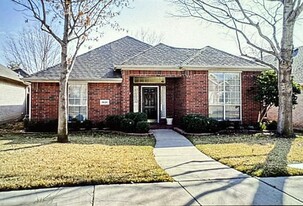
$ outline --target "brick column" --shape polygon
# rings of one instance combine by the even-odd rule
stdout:
[[[126,113],[130,112],[130,93],[131,95],[130,86],[130,78],[129,71],[125,70],[127,71],[122,71],[122,78],[121,95],[121,110],[123,114]]]

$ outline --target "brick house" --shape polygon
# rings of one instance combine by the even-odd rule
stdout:
[[[77,57],[74,67],[69,80],[69,97],[68,102],[69,118],[88,119],[94,121],[103,121],[108,115],[121,114],[129,112],[143,112],[147,113],[149,121],[158,123],[165,122],[166,117],[173,117],[176,123],[181,116],[186,114],[197,113],[217,119],[222,119],[234,121],[241,121],[245,124],[256,123],[260,104],[253,100],[253,95],[248,91],[254,85],[254,78],[265,68],[253,62],[210,47],[199,49],[177,48],[161,44],[152,46],[127,36],[93,50]],[[36,120],[57,119],[58,96],[59,88],[58,84],[59,74],[59,66],[54,66],[26,78],[31,84],[30,118]]]

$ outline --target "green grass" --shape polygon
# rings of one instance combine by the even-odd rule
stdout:
[[[56,143],[56,138],[54,134],[10,134],[0,135],[0,190],[4,190],[26,188],[32,188],[71,185],[100,184],[121,183],[144,182],[173,181],[157,164],[153,155],[153,148],[155,144],[154,138],[146,136],[140,137],[103,134],[93,134],[83,133],[70,135],[70,143],[64,144]]]
[[[199,150],[224,164],[225,164],[249,175],[262,177],[275,176],[282,176],[303,175],[303,169],[296,169],[286,166],[291,163],[303,163],[303,136],[299,136],[296,138],[285,139],[287,138],[277,138],[272,136],[256,135],[214,135],[212,136],[202,136],[204,137],[193,136],[189,138]]]

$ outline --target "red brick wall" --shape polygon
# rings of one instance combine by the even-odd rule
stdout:
[[[174,117],[175,113],[175,105],[176,107],[175,100],[175,83],[177,79],[173,78],[167,78],[166,81],[166,115],[172,117]]]
[[[130,77],[155,77],[159,76],[164,77],[181,77],[182,74],[181,71],[151,71],[143,70],[145,71],[131,70],[126,70],[122,71],[122,76],[123,82],[122,80],[121,97],[121,110],[123,114],[131,111],[131,99],[130,101],[131,94],[130,81]]]
[[[206,116],[208,116],[208,71],[185,71],[186,87],[186,113],[189,114],[195,113],[200,114]]]
[[[106,116],[110,115],[114,115],[121,114],[121,101],[120,103],[121,95],[121,84],[107,83],[89,83],[88,86],[88,119],[96,122],[105,120]],[[108,105],[100,105],[100,99],[105,100],[109,100],[110,104]]]
[[[252,124],[256,123],[258,119],[258,115],[260,108],[260,103],[254,100],[254,95],[255,95],[251,90],[251,89],[255,84],[256,77],[261,73],[259,72],[242,72],[241,79],[242,77],[242,116],[243,124]]]
[[[31,86],[31,119],[40,121],[41,120],[48,120],[57,119],[58,117],[58,104],[59,88],[59,84],[57,83],[32,83]]]
[[[208,116],[208,71],[122,71],[123,84],[100,83],[88,83],[88,119],[95,121],[100,121],[105,119],[107,115],[119,114],[123,114],[130,111],[130,94],[131,90],[130,85],[130,77],[145,76],[163,76],[167,77],[166,81],[167,91],[167,115],[174,116],[175,120],[186,114],[197,113]],[[58,111],[58,99],[59,87],[57,83],[32,83],[31,97],[32,99],[31,117],[36,120],[51,119],[56,119]],[[259,103],[253,100],[254,95],[249,91],[254,83],[255,77],[261,72],[242,72],[242,118],[244,124],[251,124],[257,122],[259,107]],[[100,99],[106,99],[110,100],[110,105],[100,105]]]

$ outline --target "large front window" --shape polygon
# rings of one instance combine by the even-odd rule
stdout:
[[[69,85],[68,108],[69,120],[71,120],[75,118],[79,120],[80,121],[84,121],[87,117],[87,84],[71,84]]]
[[[219,120],[241,120],[241,84],[240,73],[221,73],[209,73],[209,117]]]

